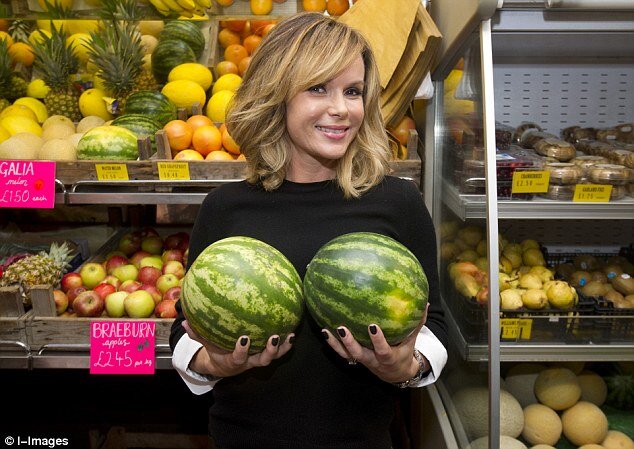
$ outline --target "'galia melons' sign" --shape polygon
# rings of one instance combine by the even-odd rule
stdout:
[[[53,208],[55,200],[55,162],[45,161],[0,160],[0,207],[9,208]]]

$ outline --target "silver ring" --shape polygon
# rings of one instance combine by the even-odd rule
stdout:
[[[350,358],[352,359],[348,359],[348,364],[351,365],[355,365],[357,364],[357,360],[354,358]]]

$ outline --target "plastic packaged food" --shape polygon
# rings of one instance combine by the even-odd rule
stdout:
[[[573,135],[574,131],[580,128],[579,126],[572,126],[562,129],[561,133],[561,137],[565,140],[571,143],[576,143],[573,139]]]
[[[534,148],[541,140],[548,139],[553,139],[558,140],[558,137],[550,133],[530,129],[525,131],[520,138],[520,143],[522,147],[527,148]]]
[[[634,198],[634,183],[631,183],[627,185],[627,187],[628,195],[633,198]]]
[[[626,196],[628,189],[627,191],[627,186],[623,185],[614,185],[612,189],[610,197],[610,201],[620,200]]]
[[[550,184],[567,185],[573,185],[579,183],[585,175],[585,170],[579,166],[572,163],[549,163],[544,166],[544,170],[550,171]]]
[[[536,143],[534,148],[537,154],[549,157],[553,157],[562,162],[566,162],[575,157],[576,153],[575,147],[568,142],[562,140],[547,138],[548,139],[543,139]]]
[[[495,127],[496,143],[496,147],[498,151],[506,151],[510,146],[512,142],[512,138],[514,130],[510,126],[497,122],[496,123]]]
[[[609,142],[613,141],[618,140],[619,134],[619,130],[616,128],[608,128],[604,129],[600,129],[596,131],[596,139],[600,141],[604,141]]]
[[[615,126],[619,133],[618,140],[623,142],[634,143],[634,124],[624,124]]]
[[[626,160],[628,156],[632,155],[632,152],[624,149],[613,148],[607,152],[606,158],[607,157],[611,163],[621,165],[625,165]]]
[[[571,131],[570,143],[576,143],[580,142],[584,140],[596,140],[596,130],[593,128],[583,128],[577,127]]]
[[[634,152],[632,152],[625,158],[623,166],[624,165],[630,169],[634,169]]]
[[[550,184],[548,190],[548,192],[539,194],[541,197],[553,200],[569,201],[573,199],[575,189],[575,185],[564,185]]]
[[[593,183],[601,184],[624,185],[630,182],[631,176],[631,170],[622,165],[610,164],[598,164],[588,169],[587,174],[588,180]]]
[[[586,172],[588,168],[594,165],[599,164],[605,164],[609,163],[608,159],[601,156],[585,155],[587,156],[578,156],[573,159],[570,162],[580,167]]]
[[[515,130],[513,136],[513,141],[516,143],[520,143],[520,139],[523,133],[528,130],[533,129],[538,131],[542,131],[543,130],[538,124],[531,122],[524,122],[518,126]]]
[[[534,152],[534,151],[522,148],[516,145],[512,145],[507,152],[498,152],[496,155],[496,175],[498,181],[503,181],[512,180],[513,174],[517,169],[531,169],[540,168],[542,165],[542,161]]]

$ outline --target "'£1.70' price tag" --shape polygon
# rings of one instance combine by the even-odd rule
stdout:
[[[512,186],[512,193],[543,193],[548,192],[550,173],[547,171],[516,171],[513,173]]]

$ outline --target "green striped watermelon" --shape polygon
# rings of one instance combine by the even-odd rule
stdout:
[[[159,83],[165,83],[171,70],[178,65],[183,63],[196,62],[197,59],[193,50],[187,43],[179,39],[167,39],[165,40],[160,40],[151,55],[151,64],[153,74]]]
[[[162,127],[168,122],[177,118],[177,108],[165,95],[157,91],[144,90],[135,93],[129,96],[126,100],[124,115],[131,114],[142,114],[158,122]]]
[[[108,125],[94,128],[86,132],[78,142],[77,151],[77,160],[135,160],[139,157],[137,139],[136,134],[124,127]]]
[[[224,349],[233,350],[239,337],[247,334],[251,339],[250,353],[262,352],[269,337],[276,334],[282,339],[296,328],[301,318],[302,308],[302,286],[300,277],[291,263],[276,248],[251,237],[229,237],[211,244],[197,257],[184,277],[181,299],[182,308],[190,326],[198,335]]]
[[[112,121],[111,125],[121,126],[135,133],[138,138],[150,137],[152,148],[154,152],[156,151],[155,136],[156,132],[163,128],[156,120],[155,120],[143,114],[123,114]]]
[[[304,280],[304,294],[308,309],[319,325],[336,335],[336,328],[343,325],[349,329],[360,344],[372,349],[372,344],[368,334],[368,324],[378,324],[390,345],[396,345],[412,333],[419,324],[425,310],[428,299],[428,284],[426,276],[417,258],[403,245],[390,237],[370,232],[356,232],[339,236],[322,246],[309,264]]]
[[[159,40],[177,39],[186,42],[194,52],[196,58],[200,58],[203,52],[205,45],[205,38],[199,26],[195,22],[184,20],[175,20],[171,21],[168,21],[164,26],[159,36]]]

